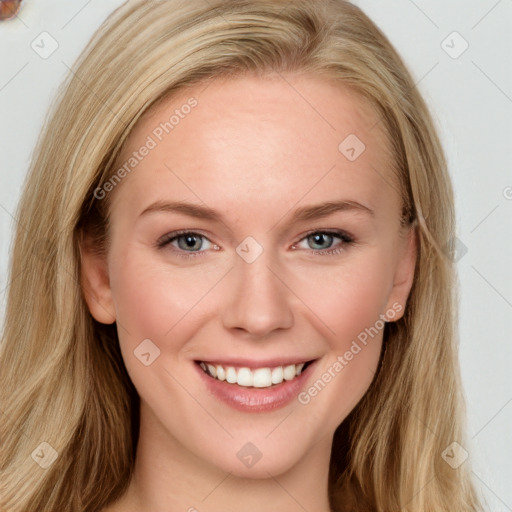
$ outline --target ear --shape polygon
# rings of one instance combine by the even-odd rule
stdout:
[[[99,322],[105,324],[111,324],[115,322],[116,318],[114,304],[110,287],[108,271],[108,266],[106,254],[100,254],[97,250],[90,237],[82,233],[80,237],[80,245],[81,267],[80,276],[83,293],[91,315]]]
[[[405,311],[406,304],[414,279],[418,247],[417,230],[415,225],[409,227],[405,234],[401,234],[396,270],[394,276],[392,289],[387,304],[387,311],[393,310],[395,313],[394,317],[389,316],[387,321],[395,321],[401,318]]]

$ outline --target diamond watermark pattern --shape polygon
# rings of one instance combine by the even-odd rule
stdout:
[[[136,348],[134,351],[134,355],[146,366],[150,366],[160,355],[160,349],[149,339],[144,339]]]
[[[468,252],[468,248],[460,239],[456,238],[455,241],[455,246],[453,251],[452,254],[453,261],[456,263],[462,259],[467,253]]]
[[[446,463],[450,465],[454,469],[456,469],[462,465],[468,457],[468,453],[458,442],[453,442],[442,452],[441,456]]]
[[[247,237],[237,246],[236,251],[241,258],[248,263],[253,263],[263,252],[263,248],[252,236]]]
[[[450,34],[443,40],[441,44],[441,48],[453,59],[457,59],[469,48],[469,44],[459,32],[455,31]]]
[[[251,468],[262,458],[262,454],[260,450],[252,443],[248,442],[237,452],[237,456],[242,463],[249,468]]]
[[[365,151],[366,147],[364,143],[354,134],[350,134],[339,144],[338,149],[349,161],[353,162]]]
[[[43,59],[47,59],[58,49],[59,45],[56,39],[47,32],[45,30],[34,39],[31,44],[31,48]]]
[[[42,442],[31,454],[32,459],[43,469],[48,469],[55,461],[58,457],[58,453],[48,442]]]
[[[449,242],[444,248],[444,252],[448,258],[452,260],[455,263],[459,262],[468,252],[468,247],[458,238],[456,237]]]

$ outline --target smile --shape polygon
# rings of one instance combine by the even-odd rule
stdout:
[[[283,366],[268,367],[256,368],[225,366],[218,364],[213,364],[199,361],[199,365],[206,374],[215,379],[240,386],[245,387],[265,388],[274,386],[280,384],[284,381],[289,381],[293,380],[301,374],[303,370],[311,361]]]
[[[307,384],[320,359],[281,359],[253,360],[244,358],[230,361],[212,360],[195,360],[194,365],[200,379],[204,384],[207,395],[215,398],[233,408],[243,412],[258,413],[270,412],[291,404]]]

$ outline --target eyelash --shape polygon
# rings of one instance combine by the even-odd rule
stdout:
[[[316,250],[312,249],[307,250],[312,254],[322,256],[327,255],[332,256],[340,254],[344,250],[343,245],[350,245],[354,243],[354,239],[344,231],[336,230],[314,230],[303,236],[297,243],[292,245],[294,248],[300,242],[312,236],[313,235],[320,234],[332,236],[341,239],[343,243],[339,246],[332,248]],[[191,235],[209,240],[207,237],[197,232],[183,230],[167,234],[160,238],[156,243],[157,248],[162,249],[169,245],[174,241],[185,235]],[[207,252],[206,250],[196,251],[184,251],[180,249],[173,248],[172,251],[176,253],[179,257],[188,258],[202,256]]]

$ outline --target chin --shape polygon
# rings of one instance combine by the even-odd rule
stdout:
[[[296,452],[281,449],[279,450],[264,448],[258,449],[253,445],[248,443],[242,444],[242,448],[236,450],[232,456],[226,457],[226,453],[222,457],[209,461],[220,469],[233,475],[240,478],[265,479],[272,477],[276,477],[289,471],[300,462],[303,455]]]

